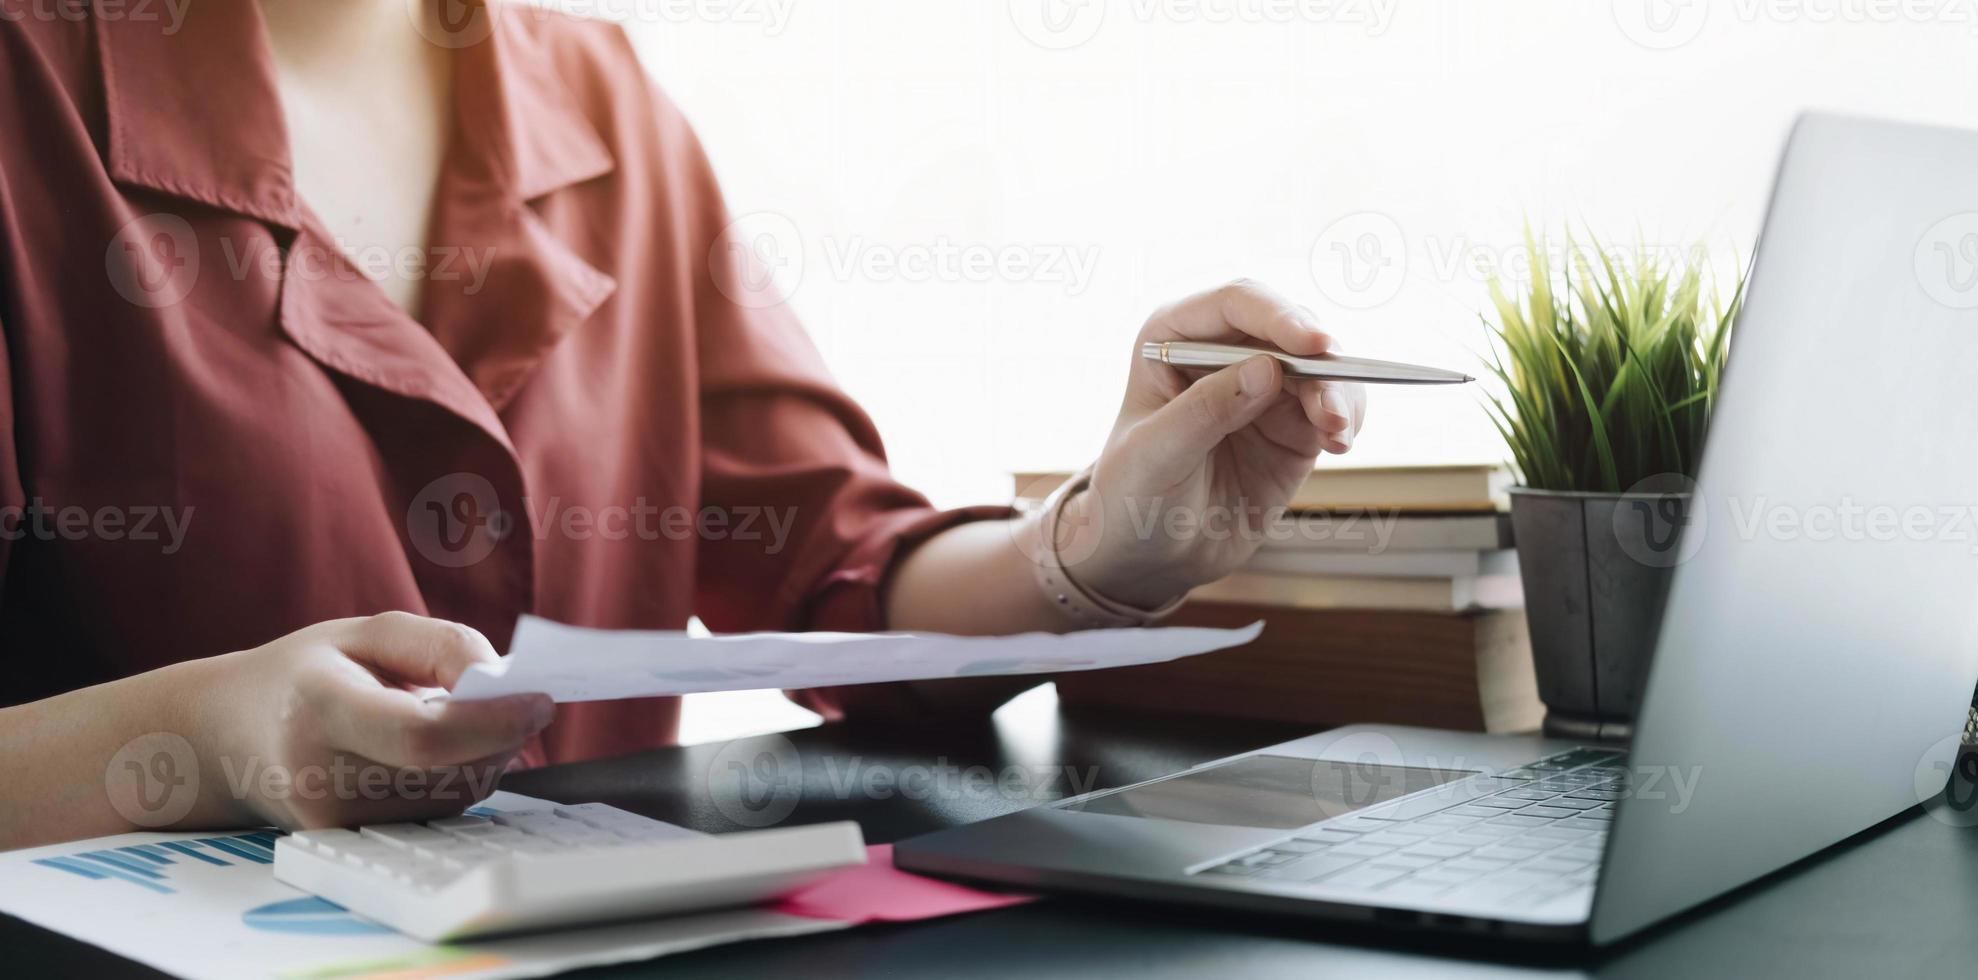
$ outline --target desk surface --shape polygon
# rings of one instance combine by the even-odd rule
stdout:
[[[746,944],[588,972],[585,976],[745,977],[749,976],[1138,977],[1262,976],[1443,977],[1578,976],[1658,978],[1672,976],[1964,976],[1978,959],[1978,835],[1912,811],[1802,864],[1608,951],[1530,949],[1174,908],[1144,907],[1065,899],[916,925],[870,927],[833,934]],[[503,788],[562,801],[598,800],[707,831],[734,830],[787,811],[783,824],[855,818],[875,844],[1002,813],[1079,790],[1121,785],[1306,733],[1297,727],[1061,712],[1046,692],[1033,692],[983,724],[892,732],[834,726],[731,743],[659,751],[515,775]],[[1,916],[0,943],[14,975],[157,976],[142,966]],[[737,766],[753,767],[746,797]]]

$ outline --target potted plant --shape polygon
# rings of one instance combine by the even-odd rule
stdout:
[[[1720,298],[1699,248],[1672,262],[1638,249],[1626,260],[1598,246],[1577,248],[1571,235],[1558,264],[1527,231],[1530,281],[1511,286],[1500,274],[1489,283],[1496,316],[1490,366],[1505,394],[1489,398],[1488,410],[1509,447],[1521,481],[1509,494],[1540,696],[1547,706],[1546,733],[1580,739],[1626,739],[1637,709],[1663,597],[1674,566],[1686,556],[1680,534],[1690,518],[1690,495],[1743,287],[1741,278],[1726,299]]]

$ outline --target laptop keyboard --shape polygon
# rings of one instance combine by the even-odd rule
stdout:
[[[1486,796],[1466,800],[1446,787],[1423,794],[1431,801],[1438,792],[1451,798],[1442,809],[1408,808],[1415,815],[1401,820],[1380,819],[1378,814],[1344,816],[1297,832],[1293,836],[1198,871],[1203,874],[1303,882],[1368,890],[1378,897],[1480,902],[1530,909],[1582,893],[1590,897],[1615,804],[1626,791],[1627,770],[1622,752],[1583,746],[1495,776],[1521,785]]]

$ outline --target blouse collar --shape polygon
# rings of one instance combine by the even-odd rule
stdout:
[[[260,7],[255,0],[186,0],[180,20],[134,17],[126,4],[97,0],[94,21],[107,117],[105,163],[111,179],[226,209],[293,230],[301,226],[286,129]],[[549,13],[477,0],[440,0],[451,13],[446,32],[427,38],[456,49],[454,90],[463,130],[488,180],[497,184],[512,201],[531,201],[555,190],[611,173],[615,164],[604,140],[528,19]]]

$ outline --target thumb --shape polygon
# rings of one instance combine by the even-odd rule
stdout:
[[[1275,358],[1259,355],[1201,378],[1147,418],[1144,424],[1158,432],[1162,444],[1178,457],[1204,456],[1229,435],[1251,424],[1273,404],[1281,389],[1281,369]]]
[[[463,672],[475,664],[492,663],[500,659],[485,637],[476,630],[463,624],[402,612],[388,612],[353,622],[337,646],[347,655],[398,682],[418,686],[451,688]]]

